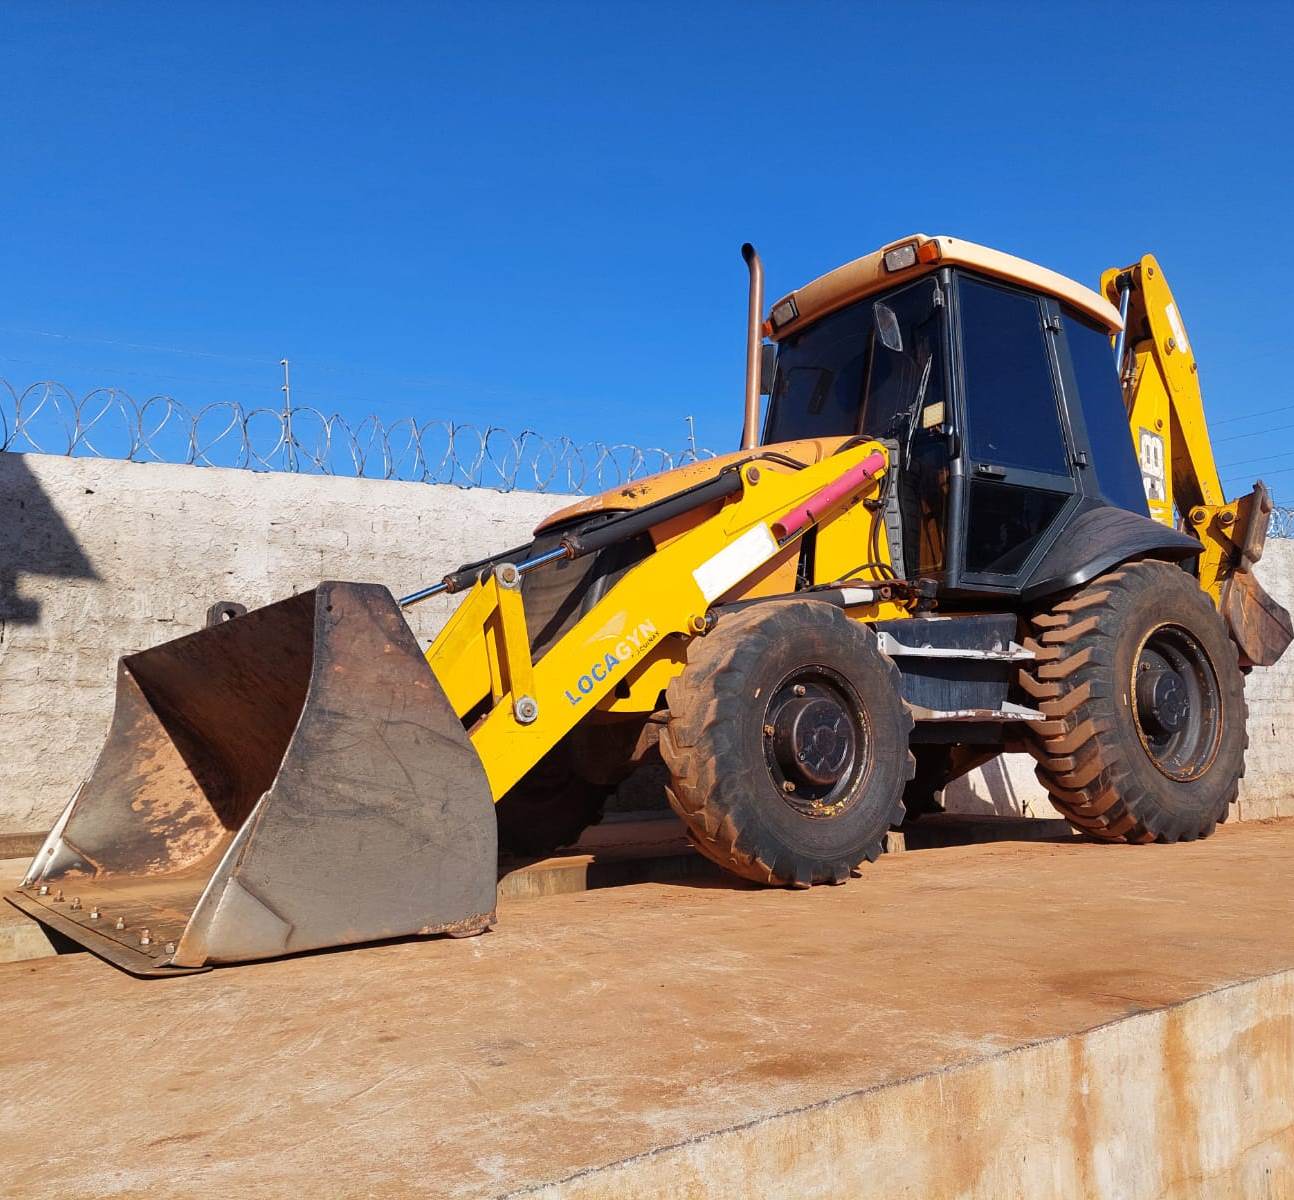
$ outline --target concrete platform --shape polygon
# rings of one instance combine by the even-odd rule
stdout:
[[[615,814],[587,831],[576,848],[543,860],[505,860],[500,864],[499,901],[556,895],[641,882],[723,877],[720,869],[694,849],[681,822],[670,812]],[[909,849],[934,849],[1001,840],[1049,840],[1075,836],[1064,820],[937,815],[888,834],[887,853],[897,853]],[[46,929],[15,907],[0,901],[0,963],[83,951],[76,942]],[[0,860],[0,894],[17,887],[39,845],[39,840],[27,856]]]
[[[498,931],[472,940],[410,941],[158,981],[132,980],[85,954],[0,966],[0,1191],[17,1196],[722,1197],[1274,1197],[1294,1192],[1294,823],[1227,826],[1207,842],[1171,847],[1104,846],[1083,842],[999,843],[884,857],[850,886],[789,893],[695,882],[645,884],[505,903]]]
[[[694,850],[681,823],[671,814],[628,814],[589,829],[578,846],[560,855],[538,860],[505,858],[500,865],[498,892],[500,903],[649,881],[720,877],[721,870]],[[84,952],[79,944],[44,927],[17,908],[0,900],[0,964],[59,954]],[[32,860],[30,856],[0,860],[0,895],[17,887]]]

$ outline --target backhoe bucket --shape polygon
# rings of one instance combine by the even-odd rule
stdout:
[[[409,934],[478,932],[493,923],[497,866],[495,814],[483,766],[388,590],[377,585],[325,582],[316,589],[119,660],[115,710],[107,740],[90,775],[77,791],[10,901],[37,919],[133,974],[157,975]]]

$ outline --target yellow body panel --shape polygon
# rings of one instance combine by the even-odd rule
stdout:
[[[661,694],[672,680],[681,673],[686,663],[686,638],[680,635],[667,637],[650,655],[629,670],[620,684],[596,706],[599,711],[614,715],[651,713],[658,708]]]
[[[755,460],[741,468],[743,487],[718,511],[661,545],[635,566],[536,663],[531,664],[519,594],[499,584],[499,572],[472,589],[425,656],[460,718],[490,705],[469,731],[497,801],[592,709],[614,713],[652,711],[662,688],[683,669],[685,640],[705,630],[710,607],[740,592],[741,584],[773,560],[796,555],[802,531],[779,544],[770,529],[772,523],[883,446],[867,441],[799,471],[776,471]],[[865,548],[873,514],[861,504],[830,509],[814,525],[821,540],[836,522],[843,522]],[[516,708],[525,696],[537,706],[533,719],[522,720]],[[864,495],[876,494],[883,473],[858,490]],[[868,605],[865,614],[873,620],[880,606]]]

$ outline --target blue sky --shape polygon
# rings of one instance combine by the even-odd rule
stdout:
[[[72,4],[8,2],[0,12],[0,159],[4,165],[0,376],[20,387],[42,377],[205,403],[278,404],[279,358],[292,358],[295,401],[350,415],[444,417],[556,434],[681,448],[691,413],[700,442],[724,450],[738,437],[745,277],[737,246],[753,239],[766,260],[771,297],[907,231],[943,232],[994,245],[1093,283],[1103,268],[1155,251],[1177,293],[1198,357],[1225,477],[1265,474],[1279,497],[1294,495],[1294,384],[1288,382],[1294,98],[1288,67],[1294,23],[1289,5],[569,4]]]

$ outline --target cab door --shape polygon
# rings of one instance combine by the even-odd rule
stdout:
[[[961,443],[957,590],[1015,591],[1058,534],[1070,509],[1080,501],[1074,478],[1072,444],[1060,399],[1053,330],[1060,324],[1049,302],[1030,292],[957,271],[955,289],[958,338],[957,386]]]

